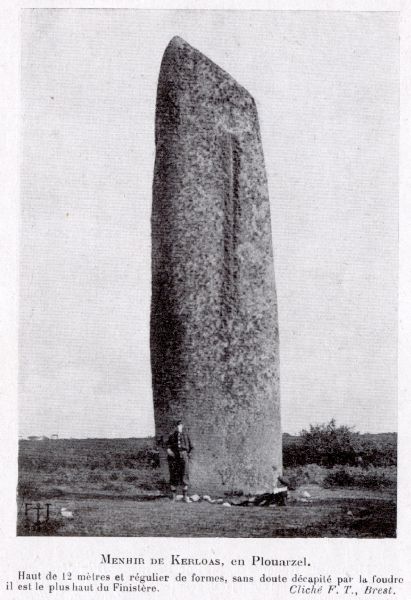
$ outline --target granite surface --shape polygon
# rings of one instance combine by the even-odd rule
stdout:
[[[171,40],[163,56],[158,83],[155,136],[156,152],[153,187],[152,238],[151,356],[156,436],[167,438],[177,417],[184,420],[195,448],[191,462],[191,491],[260,493],[272,490],[281,469],[281,447],[278,328],[268,191],[256,104],[251,95],[226,72],[179,37]]]

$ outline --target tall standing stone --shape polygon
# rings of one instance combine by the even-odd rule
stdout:
[[[158,85],[156,115],[156,155],[153,187],[152,244],[151,356],[156,436],[168,437],[176,418],[184,418],[195,448],[191,464],[191,486],[195,491],[256,493],[271,490],[281,469],[281,447],[278,331],[268,191],[256,104],[251,95],[223,70],[180,38],[174,37],[163,55]]]

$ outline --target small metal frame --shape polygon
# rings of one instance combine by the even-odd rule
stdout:
[[[40,512],[45,511],[46,515],[43,521],[47,521],[49,520],[51,503],[47,503],[43,506],[38,502],[34,504],[32,503],[25,503],[25,516],[28,517],[28,516],[29,511],[35,511],[37,512],[36,519],[36,523],[39,524],[41,523],[40,516]]]

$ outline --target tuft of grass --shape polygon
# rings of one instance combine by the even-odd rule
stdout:
[[[328,472],[328,469],[316,464],[307,464],[307,465],[288,468],[284,470],[284,479],[288,481],[288,485],[289,489],[294,490],[298,487],[303,485],[312,484],[322,485],[325,478]]]
[[[58,534],[61,529],[65,525],[62,519],[58,518],[51,519],[37,523],[33,521],[27,517],[23,517],[18,521],[17,526],[17,536],[54,536]]]
[[[87,481],[92,484],[100,483],[106,480],[104,476],[101,472],[90,469],[90,471],[87,477]]]

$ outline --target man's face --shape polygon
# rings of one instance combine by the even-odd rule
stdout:
[[[183,424],[181,423],[180,422],[177,426],[177,430],[181,433],[183,430]]]

